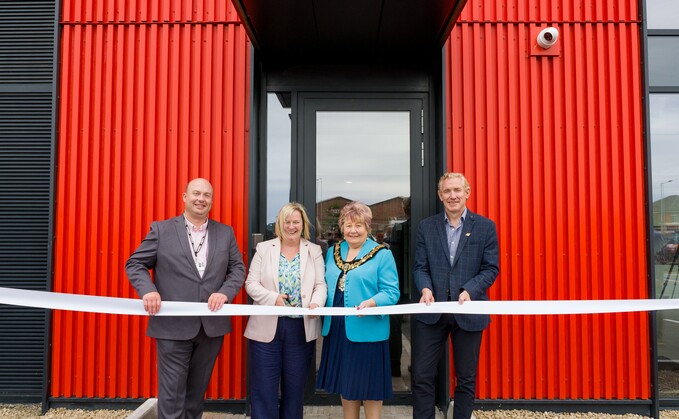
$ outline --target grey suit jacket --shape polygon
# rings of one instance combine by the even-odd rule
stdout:
[[[499,249],[496,228],[494,222],[467,209],[467,217],[464,221],[461,237],[452,265],[451,266],[445,227],[445,218],[444,213],[437,214],[421,221],[417,233],[413,278],[418,291],[427,288],[432,290],[436,302],[446,301],[449,295],[452,301],[457,301],[462,290],[466,290],[470,294],[471,300],[488,300],[487,291],[494,282],[499,272]],[[486,328],[490,322],[490,315],[454,314],[456,321],[463,330],[472,331],[480,331]],[[415,315],[416,319],[427,324],[434,324],[440,319],[441,313]]]
[[[201,278],[195,265],[186,230],[184,215],[180,216],[151,224],[150,231],[135,252],[131,255],[126,264],[126,270],[128,278],[140,297],[149,292],[158,292],[161,297],[161,310],[163,301],[206,302],[211,294],[217,292],[225,294],[231,303],[242,287],[245,277],[245,269],[241,254],[231,227],[209,219],[208,224],[208,254],[205,272]],[[161,316],[150,316],[147,331],[147,336],[164,339],[185,340],[196,337],[202,324],[207,336],[214,337],[226,334],[231,330],[230,318],[226,316],[187,317]],[[154,272],[153,282],[150,273],[151,268]]]

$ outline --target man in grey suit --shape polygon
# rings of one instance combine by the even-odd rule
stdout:
[[[499,257],[498,240],[494,222],[470,211],[465,206],[470,193],[470,186],[465,177],[458,173],[445,173],[438,182],[438,195],[445,208],[444,212],[425,219],[420,223],[417,234],[413,275],[414,283],[421,295],[420,301],[428,305],[436,301],[458,301],[461,305],[466,301],[488,299],[487,291],[494,282],[499,272]],[[415,315],[413,326],[412,370],[413,419],[435,418],[435,383],[438,363],[442,355],[449,335],[453,346],[453,358],[457,382],[454,395],[454,419],[467,419],[471,417],[475,396],[478,361],[483,331],[490,323],[490,315],[478,315],[438,313]]]
[[[143,301],[145,309],[150,316],[146,335],[156,338],[158,370],[158,418],[201,418],[203,410],[204,397],[216,359],[222,347],[224,335],[231,331],[230,317],[214,316],[201,317],[195,316],[178,317],[154,316],[161,308],[161,301],[207,302],[209,310],[216,311],[234,299],[244,283],[245,270],[241,254],[231,227],[207,218],[213,202],[213,188],[207,180],[198,178],[189,182],[183,195],[185,210],[182,215],[163,221],[152,223],[148,234],[126,263],[126,271],[130,281]],[[151,268],[154,272],[154,281],[150,275]]]

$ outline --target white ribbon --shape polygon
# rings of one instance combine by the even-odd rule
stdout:
[[[679,309],[679,299],[628,299],[626,300],[554,300],[532,301],[468,301],[461,305],[456,302],[437,302],[428,306],[422,303],[406,304],[362,309],[325,307],[315,309],[237,304],[225,304],[220,310],[213,312],[209,310],[206,303],[162,301],[158,316],[240,316],[273,315],[281,316],[296,315],[319,315],[330,316],[441,313],[519,315],[592,314],[651,311]],[[0,287],[0,304],[49,309],[112,314],[139,315],[147,315],[140,299],[106,297],[27,290]]]

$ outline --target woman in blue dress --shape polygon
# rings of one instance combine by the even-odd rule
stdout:
[[[367,419],[380,418],[383,400],[391,398],[392,388],[388,342],[389,334],[389,316],[381,315],[363,316],[328,316],[324,318],[322,332],[324,339],[320,366],[317,378],[317,387],[329,393],[340,393],[345,419],[358,419],[362,403]],[[369,238],[372,213],[367,205],[357,202],[350,202],[340,211],[339,224],[344,240],[331,246],[327,251],[325,279],[328,285],[327,307],[355,307],[359,310],[369,307],[393,305],[397,303],[400,294],[396,265],[391,251]]]

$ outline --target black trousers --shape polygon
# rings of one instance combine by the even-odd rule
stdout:
[[[415,319],[413,323],[412,372],[413,419],[435,419],[435,383],[437,372],[437,365],[444,351],[449,335],[452,341],[453,355],[457,383],[454,394],[454,408],[453,415],[454,419],[470,419],[473,410],[476,388],[476,379],[479,355],[483,331],[471,332],[463,330],[459,327],[452,314],[443,314],[437,323],[433,325],[428,325]]]
[[[391,373],[392,377],[401,377],[401,372],[402,342],[402,327],[403,315],[390,315],[390,325],[389,348],[391,368]]]
[[[181,419],[193,419],[202,417],[204,402],[204,395],[207,389],[217,357],[221,349],[224,336],[208,337],[202,327],[197,336],[189,340],[178,340],[156,339],[158,370],[158,419],[165,419],[174,418]]]

